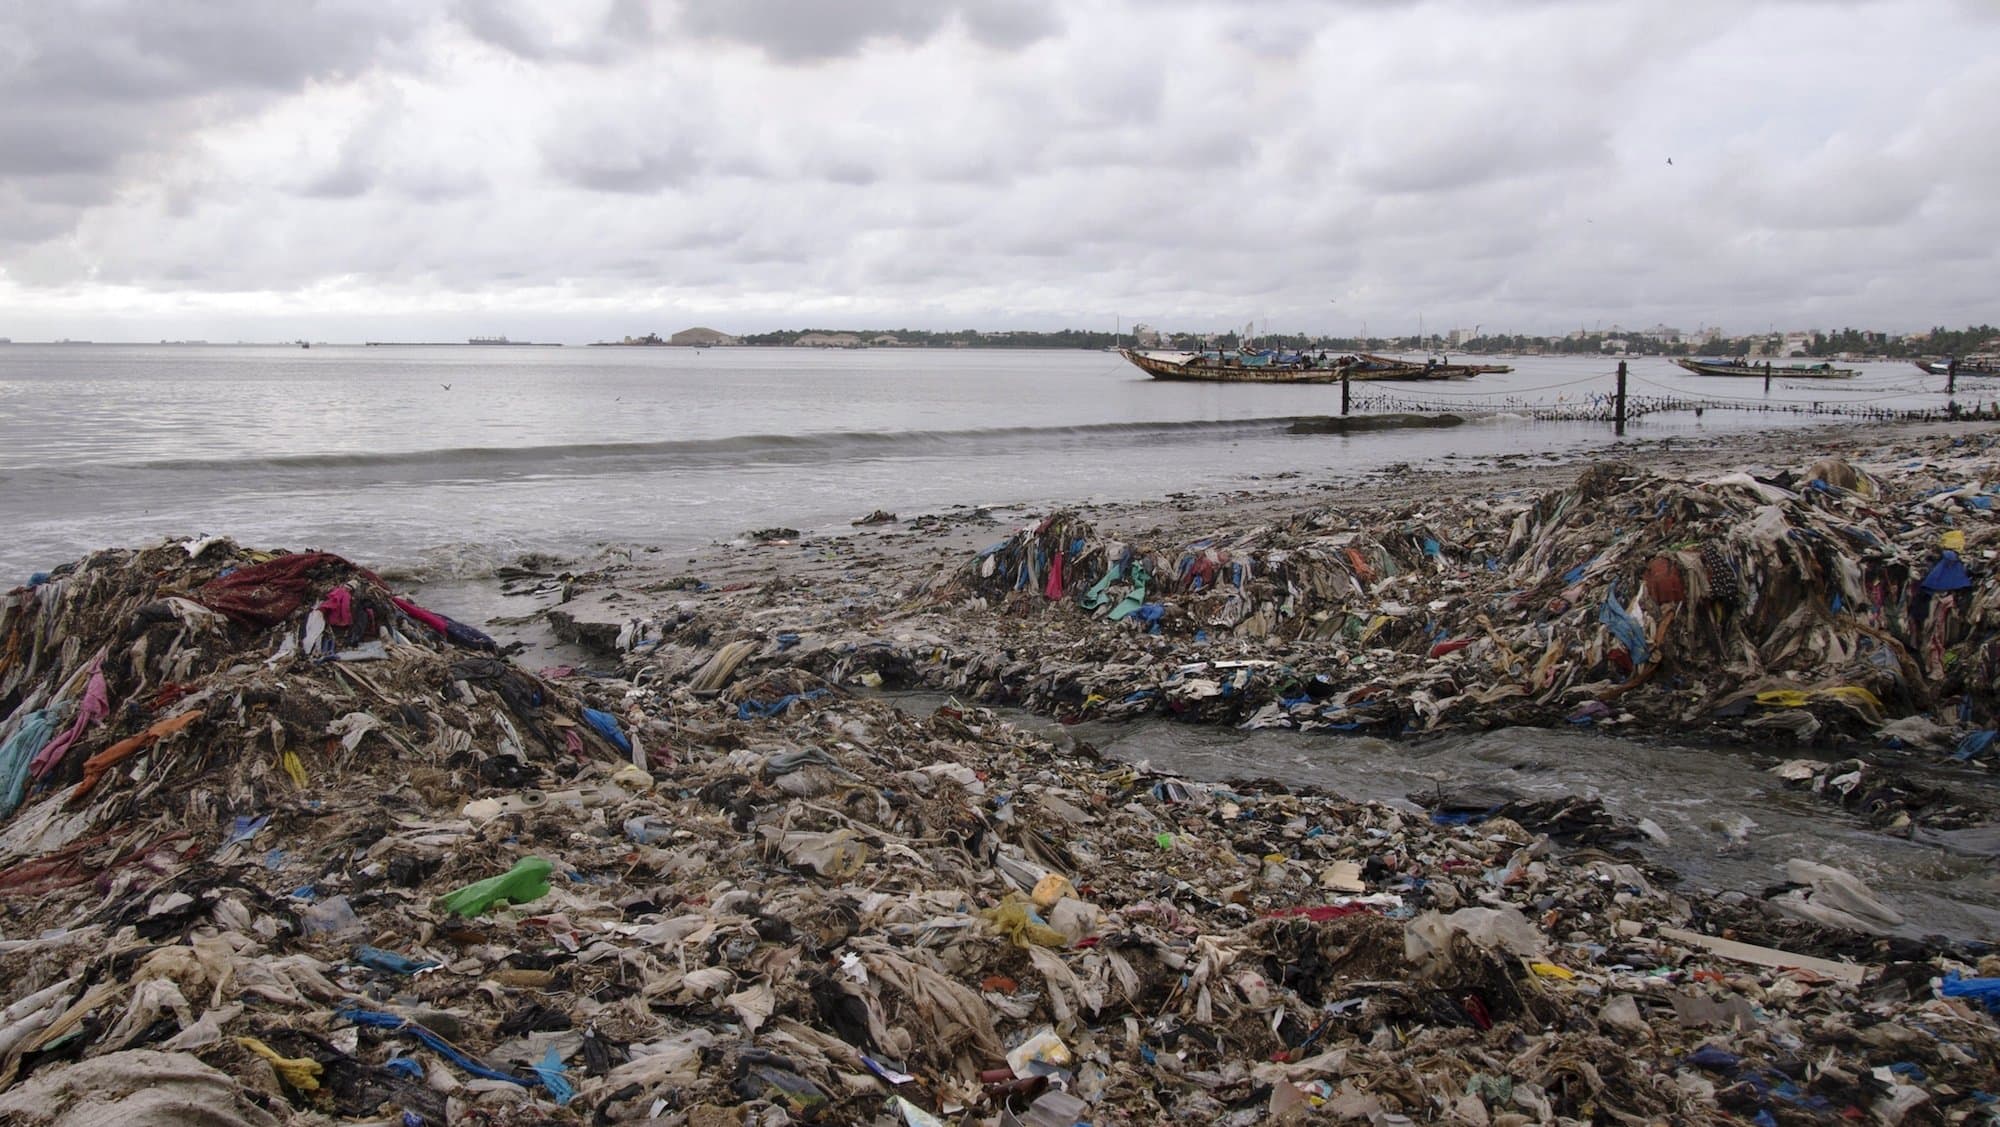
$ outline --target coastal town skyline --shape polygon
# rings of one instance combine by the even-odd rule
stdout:
[[[1158,327],[1135,321],[1128,330],[1044,329],[781,328],[737,335],[705,326],[693,326],[665,335],[653,332],[589,341],[538,341],[498,334],[439,340],[216,340],[192,337],[165,337],[155,340],[101,340],[66,338],[38,341],[0,336],[0,345],[238,346],[285,347],[320,345],[386,347],[670,347],[935,348],[939,347],[1090,348],[1284,347],[1495,350],[1516,350],[1539,354],[1694,355],[1705,351],[1772,356],[1910,357],[2000,353],[2000,330],[1985,324],[1960,328],[1940,326],[1907,334],[1847,327],[1836,330],[1799,329],[1730,333],[1715,325],[1687,331],[1661,324],[1640,328],[1600,325],[1551,334],[1514,333],[1503,328],[1441,328],[1430,332],[1345,336],[1247,325],[1218,330]]]
[[[22,5],[0,15],[13,54],[0,75],[0,335],[21,339],[450,339],[495,333],[576,342],[621,338],[637,324],[727,324],[742,334],[806,324],[1043,330],[1135,319],[1215,333],[1246,322],[1334,337],[1415,335],[1418,321],[1549,336],[1596,324],[1730,325],[1733,333],[1863,324],[1898,333],[1989,321],[2000,230],[1985,109],[1999,98],[2000,9],[1961,0],[1487,5],[1465,1],[1276,0],[1258,5],[998,2],[701,5],[651,2],[372,5],[332,1],[304,9],[99,3],[68,13]]]

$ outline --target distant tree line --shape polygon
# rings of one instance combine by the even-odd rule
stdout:
[[[1949,330],[1941,326],[1935,327],[1927,334],[1892,339],[1888,334],[1862,331],[1846,328],[1830,334],[1814,333],[1808,349],[1810,355],[1818,357],[1847,353],[1877,355],[1894,358],[1912,358],[1930,356],[1956,356],[1974,353],[2000,351],[2000,329],[1982,324],[1961,330]]]
[[[1754,350],[1776,354],[1785,340],[1781,334],[1755,334],[1707,342],[1655,340],[1638,334],[1590,333],[1567,336],[1488,334],[1452,346],[1440,335],[1359,338],[1294,334],[1260,334],[1246,341],[1251,347],[1336,353],[1436,351],[1479,353],[1522,352],[1595,355],[1621,344],[1625,352],[1641,355],[1683,356],[1688,355],[1743,356]],[[1134,334],[1081,330],[987,332],[974,329],[939,331],[907,329],[846,330],[809,328],[749,334],[739,338],[744,345],[789,346],[808,334],[851,335],[868,345],[886,336],[903,346],[931,348],[1094,349],[1134,345]],[[1815,358],[1845,353],[1895,358],[1956,355],[2000,351],[2000,329],[1984,324],[1955,331],[1939,326],[1927,333],[1900,337],[1849,328],[1830,333],[1814,333],[1806,350]],[[1246,340],[1234,331],[1221,333],[1161,333],[1149,347],[1189,351],[1244,348]]]
[[[986,332],[974,329],[935,331],[907,329],[828,329],[806,328],[743,335],[740,339],[744,345],[788,346],[805,336],[817,334],[854,336],[864,343],[872,343],[880,338],[891,337],[903,346],[942,348],[1011,348],[1104,349],[1121,340],[1129,346],[1133,341],[1130,333],[1118,338],[1111,333],[1066,329],[1049,332],[1031,331]]]

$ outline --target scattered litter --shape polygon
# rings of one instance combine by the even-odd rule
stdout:
[[[1905,908],[1848,872],[1802,858],[1771,897],[1694,892],[1631,850],[1649,834],[1588,799],[1438,792],[1413,811],[1274,784],[1208,784],[1118,764],[1014,726],[968,699],[1025,701],[1067,718],[1139,715],[1392,735],[1495,722],[1718,725],[1779,741],[1876,737],[1889,719],[1968,700],[1949,738],[1908,726],[1894,738],[1956,749],[1960,730],[1991,729],[1983,583],[1928,592],[1920,637],[1907,632],[1937,538],[1893,474],[1690,485],[1600,466],[1568,490],[1462,521],[1443,505],[1364,532],[1337,511],[1157,552],[1104,539],[1074,517],[1049,518],[950,571],[868,637],[842,636],[768,589],[640,631],[615,668],[541,677],[337,556],[257,553],[226,543],[96,553],[8,596],[0,618],[0,783],[24,761],[18,808],[0,824],[0,959],[11,983],[0,1016],[0,1116],[181,1117],[252,1126],[329,1116],[384,1122],[960,1123],[1260,1122],[1304,1117],[1399,1122],[1704,1122],[1975,1115],[2000,1084],[2000,1034],[1983,947],[1912,938]],[[909,712],[851,689],[863,676],[964,692]],[[971,600],[1001,646],[960,645],[925,623]],[[1846,775],[1788,764],[1783,778],[1841,793]],[[1980,559],[1989,530],[1969,521],[1961,559]]]

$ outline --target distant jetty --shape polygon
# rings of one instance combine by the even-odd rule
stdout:
[[[474,337],[462,342],[452,341],[364,341],[365,346],[376,347],[468,347],[472,346],[489,347],[564,347],[560,342],[545,342],[515,341],[503,336],[491,337]]]

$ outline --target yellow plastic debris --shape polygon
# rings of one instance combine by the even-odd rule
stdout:
[[[239,1045],[270,1062],[279,1079],[293,1089],[306,1092],[317,1091],[320,1087],[319,1078],[324,1070],[318,1061],[308,1058],[286,1058],[256,1037],[240,1037],[235,1038]]]
[[[292,781],[297,788],[304,789],[309,785],[309,780],[302,762],[294,751],[286,750],[281,754],[279,762],[281,767]]]
[[[1964,551],[1966,540],[1964,532],[1958,529],[1950,529],[1941,534],[1939,540],[1939,548],[1954,551]]]
[[[1879,711],[1882,706],[1880,701],[1871,691],[1859,686],[1837,686],[1830,688],[1809,691],[1796,689],[1770,690],[1756,694],[1756,703],[1777,707],[1793,708],[1802,707],[1814,698],[1832,698]]]
[[[1063,948],[1068,946],[1068,938],[1041,919],[1030,902],[1015,894],[1010,894],[1001,904],[978,913],[1011,942],[1021,948],[1036,946]]]
[[[1528,964],[1531,972],[1540,977],[1567,981],[1575,978],[1574,972],[1560,966],[1543,961],[1533,961]]]

